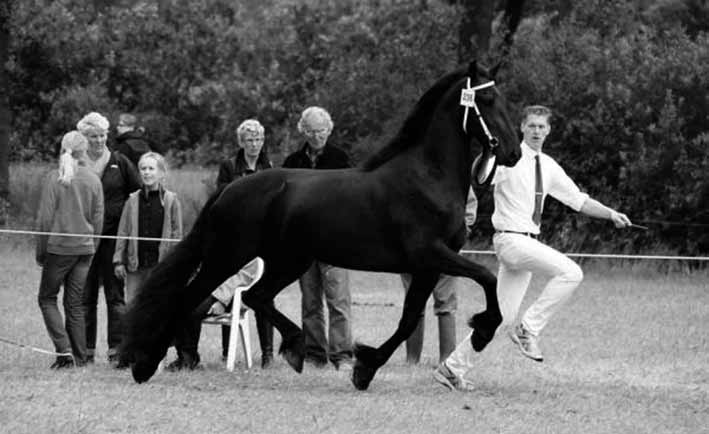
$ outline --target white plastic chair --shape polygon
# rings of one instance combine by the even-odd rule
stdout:
[[[250,310],[241,304],[241,293],[251,288],[262,277],[265,265],[263,261],[259,256],[252,261],[255,261],[254,274],[250,283],[237,287],[234,294],[231,312],[216,316],[209,316],[203,320],[203,324],[220,325],[231,326],[230,331],[226,367],[228,371],[233,372],[235,365],[237,341],[240,336],[247,369],[250,369],[253,363],[250,342],[250,329],[249,324]]]

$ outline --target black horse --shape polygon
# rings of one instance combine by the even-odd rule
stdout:
[[[471,317],[474,349],[481,351],[492,338],[502,319],[496,295],[496,278],[488,269],[457,254],[465,239],[464,209],[471,178],[471,164],[481,149],[495,156],[498,164],[514,165],[521,155],[515,127],[507,113],[505,100],[491,82],[493,73],[473,64],[443,77],[425,92],[395,138],[357,168],[340,170],[268,170],[235,181],[209,199],[190,232],[147,278],[126,316],[126,334],[122,352],[131,363],[133,378],[140,383],[150,379],[173,339],[178,322],[221,283],[255,257],[263,257],[266,267],[262,279],[242,296],[243,303],[267,316],[283,336],[280,352],[297,373],[302,371],[304,355],[303,335],[300,328],[269,303],[281,290],[301,276],[314,260],[349,269],[412,274],[413,278],[405,299],[402,317],[394,334],[378,348],[356,344],[352,381],[357,389],[366,389],[377,371],[415,328],[418,318],[441,273],[472,278],[485,289],[486,310]],[[480,90],[462,97],[461,92],[472,84]]]

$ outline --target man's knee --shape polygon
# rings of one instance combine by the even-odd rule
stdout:
[[[561,278],[567,281],[571,282],[580,283],[583,279],[584,275],[583,271],[579,265],[574,262],[570,262],[563,271]]]

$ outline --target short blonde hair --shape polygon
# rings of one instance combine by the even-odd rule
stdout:
[[[302,113],[297,125],[297,128],[300,133],[306,133],[306,125],[311,119],[315,118],[319,118],[324,120],[328,125],[328,131],[331,132],[334,126],[332,119],[330,115],[324,108],[316,106],[312,106],[305,109]]]
[[[255,134],[259,135],[263,137],[265,132],[265,128],[263,126],[258,120],[254,119],[247,119],[240,124],[237,128],[237,139],[240,146],[242,141],[247,134]]]
[[[86,115],[78,122],[76,126],[77,130],[83,134],[87,134],[90,130],[97,129],[105,131],[103,132],[108,132],[110,125],[108,119],[99,113],[95,112],[91,112]]]
[[[544,116],[549,123],[552,116],[552,110],[545,106],[541,105],[531,105],[523,108],[522,113],[522,123],[526,122],[526,121],[530,115]]]

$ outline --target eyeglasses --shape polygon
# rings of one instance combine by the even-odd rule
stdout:
[[[304,133],[307,135],[322,135],[327,134],[329,133],[329,129],[325,128],[321,128],[319,129],[304,129]]]

